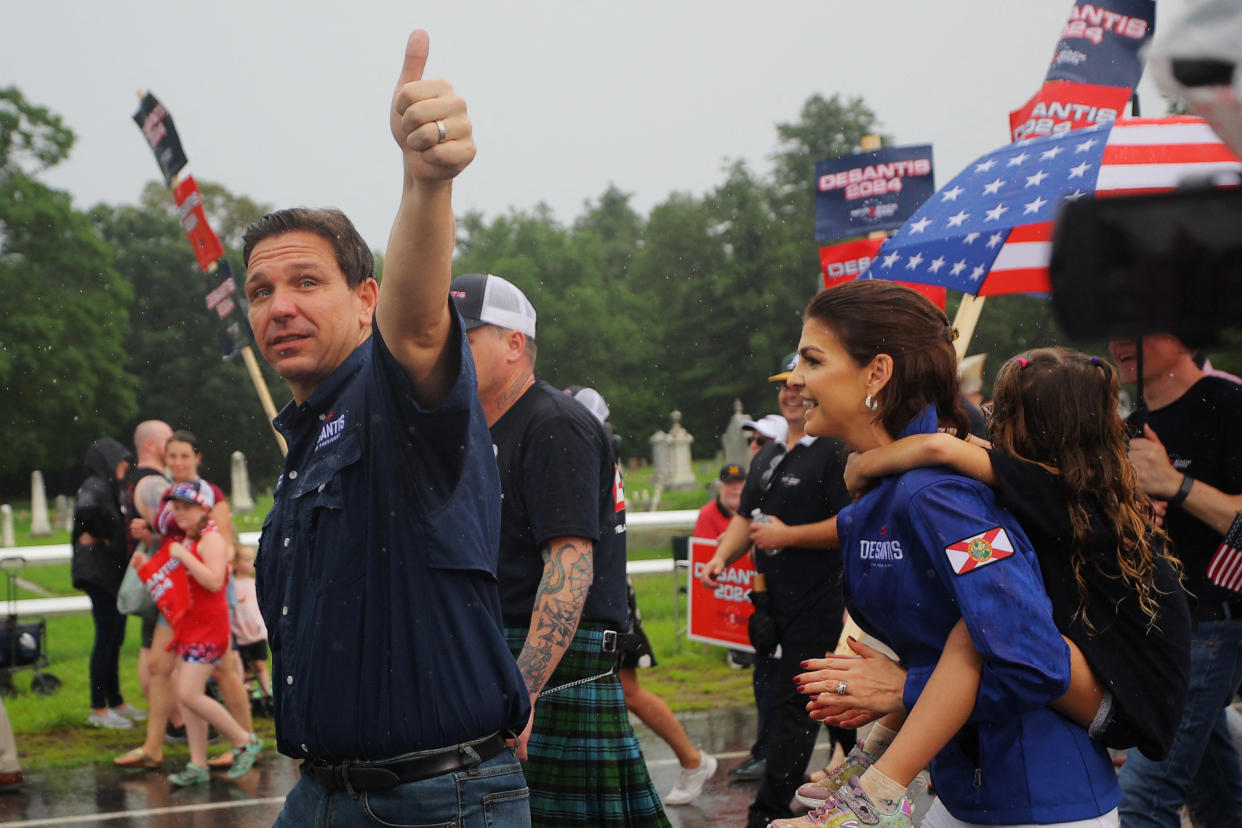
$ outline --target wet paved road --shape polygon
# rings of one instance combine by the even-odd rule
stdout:
[[[20,794],[0,796],[0,825],[9,828],[43,826],[102,826],[106,828],[170,827],[269,826],[279,811],[284,796],[297,778],[293,761],[270,752],[260,759],[255,771],[232,783],[218,773],[206,787],[189,790],[173,790],[162,772],[125,771],[108,766],[28,774],[26,787]],[[674,828],[704,828],[708,826],[742,826],[758,783],[729,784],[725,773],[745,756],[756,727],[753,714],[744,708],[681,717],[693,741],[720,758],[720,767],[703,794],[693,805],[667,808]],[[655,784],[662,794],[672,788],[680,768],[668,746],[639,724],[636,728]],[[826,761],[826,740],[822,737],[811,765]]]

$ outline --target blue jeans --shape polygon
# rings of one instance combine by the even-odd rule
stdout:
[[[1197,622],[1191,634],[1190,685],[1181,723],[1167,757],[1158,763],[1131,749],[1119,779],[1124,794],[1120,809],[1122,826],[1166,826],[1176,828],[1182,824],[1177,809],[1185,802],[1196,824],[1224,828],[1242,825],[1242,769],[1238,755],[1228,734],[1224,710],[1242,682],[1242,620]]]
[[[327,790],[303,769],[301,778],[288,795],[273,828],[346,828],[350,826],[417,826],[421,828],[530,828],[530,818],[528,805],[529,793],[521,768],[511,749],[506,748],[498,755],[474,768],[401,785],[386,791],[351,794]]]

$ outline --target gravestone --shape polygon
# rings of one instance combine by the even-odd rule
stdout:
[[[669,437],[665,432],[658,430],[649,439],[652,451],[652,470],[649,482],[655,487],[661,487],[669,476]]]
[[[31,521],[30,536],[35,537],[46,537],[52,535],[52,529],[50,521],[46,494],[42,472],[37,470],[32,472],[31,481]]]
[[[236,513],[248,513],[254,510],[255,505],[250,493],[250,486],[245,456],[241,451],[234,451],[231,456],[231,510]]]
[[[693,470],[691,448],[694,438],[681,424],[681,411],[674,410],[671,415],[673,424],[667,435],[669,446],[669,466],[668,477],[665,482],[665,488],[673,491],[698,489],[699,484]]]
[[[68,497],[62,494],[56,496],[54,520],[56,527],[70,532],[72,528],[72,509]]]
[[[737,398],[733,402],[733,412],[721,438],[722,445],[724,452],[724,464],[738,464],[744,469],[748,467],[750,459],[750,453],[746,438],[746,434],[742,428],[742,424],[751,419],[743,410],[742,402]]]
[[[11,547],[16,546],[15,537],[12,505],[4,504],[0,506],[0,547]]]

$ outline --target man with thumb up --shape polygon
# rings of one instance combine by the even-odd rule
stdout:
[[[462,323],[448,296],[455,231],[451,202],[452,181],[474,158],[475,147],[465,103],[446,81],[423,79],[429,37],[418,30],[410,36],[388,118],[402,156],[403,194],[387,249],[383,285],[377,281],[372,254],[349,220],[337,210],[286,209],[269,214],[248,227],[243,241],[250,320],[261,354],[288,383],[292,399],[274,420],[289,449],[263,529],[256,566],[258,596],[273,653],[277,747],[302,763],[300,777],[275,825],[434,824],[530,826],[526,782],[510,743],[530,716],[528,693],[504,638],[496,579],[499,536],[500,485],[491,439],[475,390],[475,371]]]

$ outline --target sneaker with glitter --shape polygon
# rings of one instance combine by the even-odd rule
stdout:
[[[867,796],[857,777],[851,777],[847,783],[813,811],[801,818],[777,820],[769,824],[769,828],[859,828],[864,825],[876,828],[912,828],[912,805],[908,797],[902,797],[894,811],[887,813],[879,810]]]
[[[878,758],[867,752],[861,744],[856,744],[847,755],[842,764],[827,777],[819,782],[804,784],[797,789],[796,796],[798,801],[809,808],[817,808],[822,804],[835,792],[847,783],[849,779],[859,776],[876,761]]]

